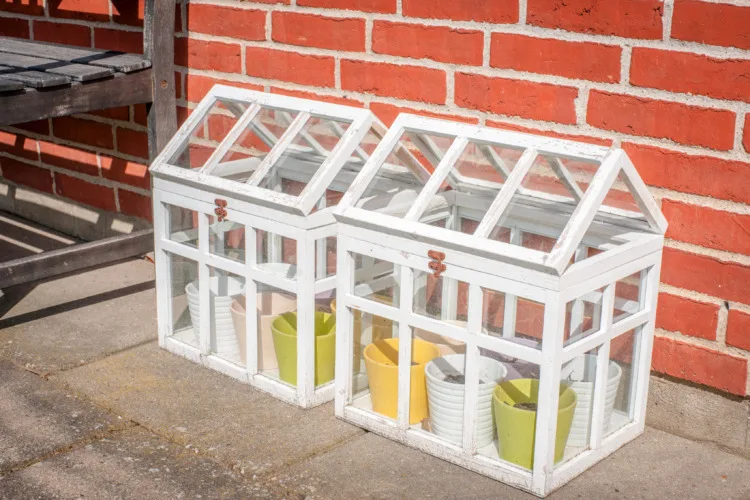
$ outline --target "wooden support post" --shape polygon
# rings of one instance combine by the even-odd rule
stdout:
[[[174,34],[175,0],[146,0],[144,16],[144,54],[152,63],[151,77],[152,81],[152,102],[148,107],[148,120],[149,152],[150,158],[154,159],[176,132],[177,128],[174,68]]]

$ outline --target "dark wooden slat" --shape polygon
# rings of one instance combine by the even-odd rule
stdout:
[[[152,74],[153,82],[153,102],[148,111],[149,156],[153,159],[165,146],[177,130],[174,67],[174,32],[175,0],[146,0],[144,15],[144,56],[153,62]]]
[[[70,78],[62,75],[55,75],[37,71],[32,71],[0,65],[0,76],[10,80],[18,81],[28,87],[37,88],[57,87],[63,85],[71,84]]]
[[[4,37],[0,37],[0,52],[5,52],[50,59],[111,68],[127,73],[151,67],[151,62],[139,55],[94,49],[74,47],[62,45],[28,41]]]
[[[75,271],[128,258],[145,254],[153,250],[154,239],[153,230],[149,229],[125,235],[108,238],[92,242],[67,247],[31,256],[0,263],[0,289],[21,284],[48,278]]]
[[[100,79],[112,76],[115,72],[110,68],[106,68],[36,57],[10,53],[0,53],[0,65],[37,71],[66,76],[75,81],[82,81],[82,82]]]
[[[10,92],[22,90],[24,87],[24,85],[18,82],[10,80],[4,78],[0,78],[0,92]]]
[[[150,102],[152,97],[151,69],[129,74],[116,73],[114,78],[83,84],[76,82],[69,86],[56,89],[38,91],[30,90],[21,95],[0,94],[0,126],[80,113],[107,108]]]

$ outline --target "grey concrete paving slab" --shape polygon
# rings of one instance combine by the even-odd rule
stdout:
[[[153,265],[146,260],[135,260],[112,265],[38,284],[30,288],[26,285],[6,289],[4,297],[0,298],[0,310],[7,310],[0,321],[0,359],[8,359],[37,373],[46,373],[81,365],[87,362],[156,338],[156,316]]]
[[[460,499],[498,498],[507,499],[531,499],[536,497],[475,473],[368,432],[326,453],[297,464],[278,474],[277,481],[286,487],[300,491],[309,500],[362,498],[382,500],[407,498]],[[548,497],[554,500],[577,499],[750,499],[750,462],[740,457],[660,431],[648,429],[642,437],[626,446]]]
[[[324,451],[363,432],[335,418],[330,404],[305,411],[279,401],[247,385],[159,349],[155,342],[119,353],[87,365],[53,375],[51,380],[64,384],[72,390],[85,395],[95,402],[143,425],[157,433],[184,445],[189,445],[218,458],[221,462],[249,473],[265,472]]]
[[[181,446],[170,443],[141,428],[133,428],[93,442],[0,478],[0,500],[93,498],[108,499],[136,499],[141,500],[191,498],[213,499],[242,498],[281,498],[284,493],[249,480],[209,459]]]
[[[81,441],[100,435],[105,435],[113,429],[121,428],[126,424],[124,420],[66,392],[57,386],[17,367],[6,361],[0,361],[0,474]]]

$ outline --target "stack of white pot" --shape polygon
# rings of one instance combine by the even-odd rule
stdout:
[[[465,354],[453,354],[437,358],[428,363],[425,368],[430,419],[433,432],[439,436],[455,444],[462,444],[465,383],[452,381],[446,379],[452,377],[463,377],[465,366]],[[507,370],[503,363],[486,357],[480,357],[479,369],[478,406],[475,434],[475,442],[478,449],[493,442],[494,430],[492,411],[492,396],[495,386],[507,376]]]
[[[596,356],[588,354],[576,357],[563,367],[562,374],[562,382],[570,386],[577,393],[577,401],[567,446],[583,448],[588,447],[591,431],[591,420],[594,390],[594,384],[596,368]],[[615,361],[609,361],[608,374],[604,407],[604,413],[603,432],[607,432],[609,426],[622,373],[621,367]]]
[[[212,276],[209,283],[210,293],[211,329],[210,330],[212,350],[218,356],[231,361],[240,361],[240,356],[239,346],[230,311],[232,302],[244,292],[244,284],[238,279],[231,276]],[[200,317],[199,281],[197,280],[186,285],[186,291],[190,315],[193,327],[195,345],[199,345]]]

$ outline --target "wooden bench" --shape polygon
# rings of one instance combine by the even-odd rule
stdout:
[[[122,106],[146,103],[148,110],[149,153],[151,161],[177,131],[174,72],[174,32],[175,0],[146,0],[144,15],[144,54],[134,54],[0,37],[0,126],[4,126]],[[153,230],[145,230],[0,263],[0,289],[147,253],[153,249]]]

